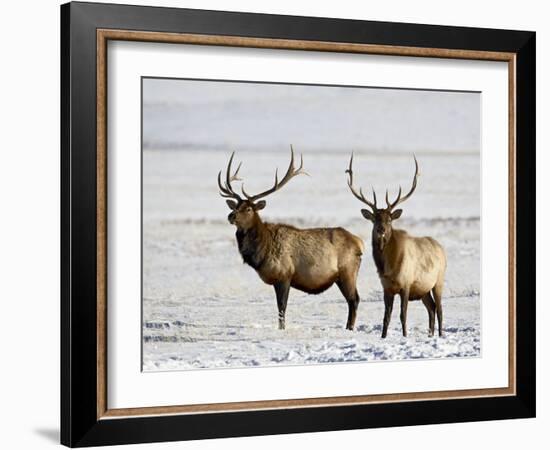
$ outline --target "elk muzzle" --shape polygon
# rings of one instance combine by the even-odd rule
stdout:
[[[386,246],[390,239],[391,235],[391,229],[387,229],[390,227],[378,226],[375,225],[374,232],[374,237],[375,243],[380,247],[378,248],[382,249]]]

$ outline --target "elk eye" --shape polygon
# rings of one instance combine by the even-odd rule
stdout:
[[[251,207],[247,207],[246,210],[246,212],[251,212],[252,210],[252,208]]]

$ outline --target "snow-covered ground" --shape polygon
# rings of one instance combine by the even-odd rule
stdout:
[[[348,162],[348,150],[311,152],[295,146],[297,152],[304,150],[305,167],[312,177],[298,177],[278,192],[267,198],[267,205],[261,216],[267,221],[285,222],[299,227],[341,226],[364,239],[366,249],[359,276],[358,289],[361,297],[355,331],[346,331],[347,305],[336,286],[315,297],[291,289],[286,317],[287,330],[277,330],[277,307],[273,288],[264,284],[250,267],[243,264],[237,249],[233,226],[227,222],[228,207],[218,193],[215,179],[219,170],[225,167],[231,148],[216,150],[144,150],[143,155],[143,367],[145,371],[410,359],[414,358],[479,357],[481,349],[480,311],[480,246],[479,153],[417,151],[421,174],[416,192],[403,206],[403,217],[393,225],[416,235],[431,235],[447,249],[448,265],[443,303],[445,337],[428,338],[428,315],[421,302],[411,302],[408,311],[409,338],[402,338],[397,297],[387,340],[380,339],[383,308],[382,293],[371,256],[370,243],[371,224],[360,215],[361,204],[349,193],[344,172]],[[400,184],[408,190],[415,167],[410,152],[387,153],[355,148],[356,158],[354,166],[357,182],[368,190],[372,184],[382,198],[387,186],[394,196]],[[236,161],[243,160],[241,172],[249,192],[263,190],[272,183],[275,166],[284,171],[288,163],[288,147],[274,151],[237,151]]]

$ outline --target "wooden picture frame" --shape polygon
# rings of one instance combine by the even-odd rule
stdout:
[[[242,436],[531,417],[535,414],[535,33],[530,32],[360,21],[86,3],[69,3],[61,7],[61,206],[61,443],[70,446],[83,446]],[[332,52],[505,61],[509,71],[509,312],[509,382],[506,388],[340,397],[332,397],[207,404],[198,406],[180,405],[127,409],[109,409],[107,402],[107,372],[106,353],[107,331],[106,284],[107,264],[106,179],[107,129],[106,106],[107,45],[108,40],[117,40]]]

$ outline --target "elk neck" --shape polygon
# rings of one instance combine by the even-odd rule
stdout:
[[[256,270],[259,270],[267,257],[270,246],[270,233],[266,226],[262,221],[258,215],[253,225],[247,229],[237,229],[236,235],[239,251],[243,259],[243,262],[249,265]]]
[[[389,240],[383,248],[380,244],[374,237],[374,233],[373,231],[372,240],[372,252],[374,261],[379,275],[384,275],[386,266],[385,261],[387,252],[393,247],[395,238],[393,231]]]

